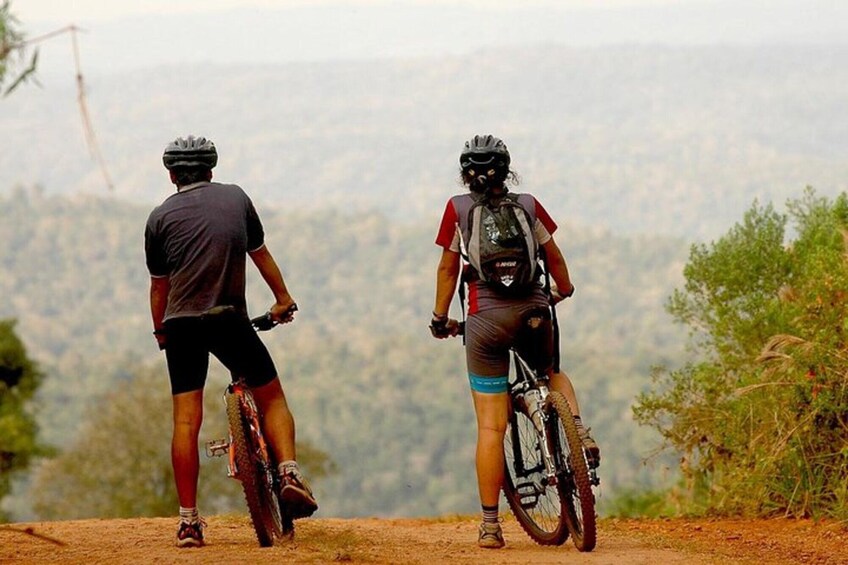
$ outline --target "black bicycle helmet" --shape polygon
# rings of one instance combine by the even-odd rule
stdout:
[[[483,166],[488,165],[494,168],[506,171],[509,167],[510,161],[510,154],[504,142],[500,139],[489,134],[484,135],[476,135],[471,139],[466,142],[460,157],[460,164],[463,171],[467,170],[476,166]]]
[[[204,137],[197,137],[190,135],[186,138],[178,138],[168,144],[163,155],[163,164],[169,170],[181,168],[205,168],[210,170],[216,166],[218,158],[217,151],[213,142]]]

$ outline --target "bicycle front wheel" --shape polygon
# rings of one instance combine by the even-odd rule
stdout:
[[[227,414],[234,448],[237,477],[241,482],[252,523],[260,546],[267,547],[274,545],[274,536],[281,536],[283,532],[282,520],[273,482],[273,470],[266,451],[258,444],[250,419],[246,418],[239,397],[235,394],[229,392],[226,396]]]
[[[563,505],[565,522],[577,549],[583,553],[594,549],[596,542],[596,528],[595,501],[587,463],[582,444],[573,416],[566,399],[559,391],[552,391],[547,398],[546,407],[547,420],[546,424],[548,439],[557,462],[558,478]]]
[[[542,545],[560,545],[567,539],[569,532],[564,519],[564,506],[558,485],[549,483],[543,458],[542,437],[526,414],[515,409],[509,420],[504,442],[505,464],[505,477],[503,489],[507,501],[518,522],[531,539]]]

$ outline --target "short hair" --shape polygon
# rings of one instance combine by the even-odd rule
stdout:
[[[174,176],[175,182],[177,186],[185,186],[199,182],[207,181],[211,172],[211,169],[203,167],[194,167],[190,168],[178,168],[171,171]]]

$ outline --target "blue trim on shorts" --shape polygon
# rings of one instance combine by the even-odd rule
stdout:
[[[498,376],[482,376],[468,373],[471,389],[480,393],[492,394],[505,393],[508,389],[508,375]]]

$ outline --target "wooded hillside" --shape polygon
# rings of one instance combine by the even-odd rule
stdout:
[[[271,250],[278,258],[300,307],[297,322],[263,336],[278,363],[297,420],[299,436],[331,455],[339,472],[317,484],[325,515],[437,515],[476,510],[473,458],[474,426],[461,341],[436,342],[427,331],[439,251],[433,244],[436,225],[393,223],[382,212],[354,213],[329,209],[308,213],[260,206]],[[39,396],[38,415],[46,441],[67,446],[90,414],[97,411],[100,394],[122,386],[140,364],[161,371],[161,387],[168,387],[163,361],[150,334],[142,235],[148,208],[107,198],[46,196],[34,191],[18,191],[0,200],[0,238],[9,243],[0,250],[0,317],[18,317],[20,334],[46,374]],[[655,437],[633,423],[629,404],[649,383],[650,366],[679,357],[683,340],[661,308],[664,300],[679,281],[686,246],[681,241],[656,238],[622,239],[601,231],[564,229],[558,234],[579,291],[560,307],[564,364],[577,385],[586,419],[604,450],[602,503],[620,490],[667,479],[661,467],[641,467]],[[251,310],[258,313],[271,301],[254,270],[249,278]],[[226,380],[218,367],[209,381],[208,395],[218,395]],[[170,405],[163,405],[150,419],[170,419]],[[223,432],[206,426],[203,433],[212,439]]]

